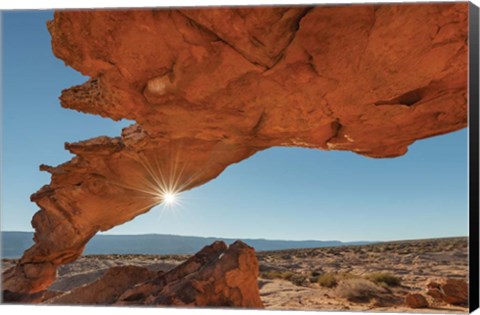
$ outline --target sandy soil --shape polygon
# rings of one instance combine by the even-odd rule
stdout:
[[[267,309],[334,310],[358,310],[406,312],[467,313],[467,308],[436,302],[425,294],[428,282],[451,278],[468,280],[468,244],[466,238],[439,239],[395,242],[370,245],[261,252],[256,253],[260,264],[259,286],[261,297]],[[189,255],[91,255],[82,257],[76,261],[59,269],[58,280],[51,286],[52,290],[67,291],[97,279],[109,268],[114,266],[129,265],[143,266],[156,271],[161,270],[166,271],[187,259]],[[345,297],[345,289],[350,281],[371,285],[374,292],[366,299],[350,299]],[[426,295],[431,308],[414,310],[404,305],[405,295],[409,293],[420,293]],[[400,284],[391,286],[371,279],[374,273],[388,274],[398,279]],[[2,270],[14,265],[14,260],[3,259]],[[334,280],[335,284],[321,282],[325,275]]]
[[[469,309],[436,302],[425,294],[428,282],[449,278],[468,280],[468,246],[466,238],[394,242],[363,246],[355,246],[315,249],[308,249],[258,253],[260,264],[260,278],[261,296],[267,308],[276,309],[347,310],[365,310],[403,312],[467,313]],[[352,302],[338,296],[338,288],[321,287],[312,275],[332,274],[339,283],[343,279],[367,278],[376,273],[387,273],[400,279],[400,286],[390,286],[379,283],[388,290],[367,302]],[[403,303],[407,293],[420,293],[426,296],[430,303],[431,308],[412,310]],[[265,280],[261,277],[271,277],[272,273],[277,276],[283,272],[291,272],[295,273],[290,281],[275,279]]]

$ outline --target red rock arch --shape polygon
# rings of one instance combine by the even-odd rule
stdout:
[[[3,289],[20,293],[38,292],[48,287],[55,278],[57,266],[73,261],[81,254],[86,243],[96,233],[131,220],[162,200],[156,188],[176,184],[176,189],[187,190],[217,177],[228,165],[242,161],[258,151],[273,146],[296,146],[329,150],[348,150],[374,158],[393,157],[405,154],[408,146],[416,140],[464,128],[467,124],[467,3],[448,4],[356,5],[342,6],[140,10],[56,11],[54,20],[48,23],[54,54],[76,70],[91,77],[87,83],[62,91],[61,102],[63,107],[118,120],[124,118],[137,121],[117,138],[102,137],[65,145],[76,157],[57,167],[40,166],[52,174],[51,182],[30,197],[41,208],[33,217],[32,224],[36,231],[34,246],[25,252],[17,266],[3,274]]]

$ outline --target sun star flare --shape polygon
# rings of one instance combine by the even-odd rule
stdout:
[[[173,205],[176,201],[177,197],[177,193],[173,192],[167,192],[162,195],[163,202],[167,205]]]

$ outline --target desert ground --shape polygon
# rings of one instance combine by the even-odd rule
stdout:
[[[441,283],[449,279],[468,281],[468,238],[447,238],[442,239],[389,242],[369,245],[257,252],[259,264],[259,276],[258,281],[261,299],[267,309],[326,310],[413,312],[468,313],[467,305],[453,305],[432,297],[426,292],[436,283]],[[68,291],[96,280],[112,267],[130,265],[145,267],[153,271],[167,271],[185,261],[190,255],[87,255],[70,264],[62,266],[59,270],[57,280],[49,289],[59,291]],[[405,302],[406,295],[416,293],[422,294],[428,302],[428,307],[412,309]],[[16,262],[12,259],[2,259],[2,271],[10,267]]]

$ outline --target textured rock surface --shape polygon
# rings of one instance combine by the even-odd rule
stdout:
[[[240,241],[235,242],[227,248],[225,243],[218,241],[206,247],[182,264],[170,271],[160,275],[154,279],[138,285],[124,293],[115,304],[126,305],[153,305],[186,306],[226,306],[239,307],[262,308],[257,281],[258,275],[258,262],[253,249]]]
[[[304,7],[280,7],[207,9],[67,11],[55,13],[54,20],[48,23],[54,54],[75,69],[91,78],[87,83],[62,91],[61,102],[63,107],[118,120],[124,118],[135,120],[136,124],[124,129],[121,136],[114,138],[102,137],[65,145],[66,149],[75,155],[74,159],[55,167],[43,165],[41,169],[52,173],[52,181],[30,197],[40,208],[31,221],[35,231],[35,245],[27,250],[17,266],[3,275],[3,287],[12,292],[38,292],[46,289],[55,278],[56,268],[77,258],[90,238],[99,231],[104,231],[132,219],[163,200],[160,189],[180,191],[193,188],[215,178],[228,166],[271,146],[296,146],[329,150],[347,150],[370,157],[395,157],[406,153],[408,146],[416,140],[464,128],[467,123],[467,3],[443,4],[360,5]]]
[[[434,301],[439,302],[444,302],[445,297],[443,293],[442,294],[441,289],[432,288],[427,290],[426,294],[432,297]]]
[[[8,290],[2,290],[2,302],[5,303],[42,303],[63,294],[63,292],[59,291],[51,290],[46,290],[34,293],[22,293],[12,292]]]
[[[419,308],[428,308],[429,306],[427,299],[422,295],[417,293],[411,293],[413,294],[408,294],[405,298],[405,302],[408,307],[416,309]]]
[[[447,279],[445,283],[442,286],[442,292],[444,295],[444,300],[448,303],[454,305],[468,305],[468,283],[462,280],[452,279]]]
[[[123,266],[119,267],[111,267],[102,277],[95,281],[75,289],[70,292],[47,301],[45,302],[48,304],[56,304],[73,305],[77,304],[90,305],[105,305],[112,304],[121,294],[134,285],[155,277],[156,273],[145,268],[134,266]]]
[[[458,279],[447,279],[442,279],[441,283],[435,282],[430,282],[427,286],[427,295],[431,296],[435,301],[440,302],[444,302],[453,305],[464,306],[468,306],[468,284],[466,281]]]

